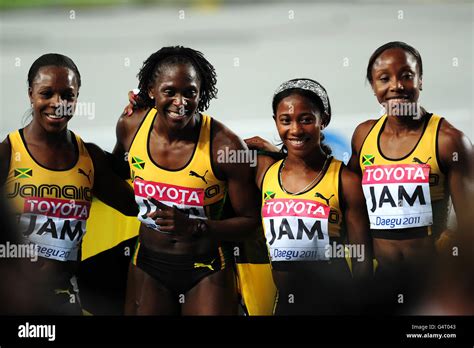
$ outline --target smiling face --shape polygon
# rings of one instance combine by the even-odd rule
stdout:
[[[412,54],[400,48],[392,48],[384,51],[375,61],[372,67],[372,88],[379,103],[386,108],[387,114],[397,116],[414,116],[408,112],[409,110],[418,110],[418,101],[422,85],[422,81],[416,59]]]
[[[280,100],[276,109],[275,122],[281,139],[288,150],[288,154],[294,156],[303,158],[314,153],[320,146],[321,116],[321,110],[309,99],[296,93],[294,93]]]
[[[149,91],[149,97],[155,100],[155,106],[159,115],[173,128],[184,128],[192,118],[196,114],[200,97],[200,83],[199,76],[194,67],[190,64],[174,64],[162,68],[160,74],[157,76],[153,85]]]
[[[77,101],[77,97],[79,92],[77,78],[74,72],[70,68],[55,66],[46,66],[39,69],[29,89],[29,98],[32,105],[33,113],[33,121],[47,132],[52,133],[57,133],[62,131],[67,128],[67,124],[74,113]]]

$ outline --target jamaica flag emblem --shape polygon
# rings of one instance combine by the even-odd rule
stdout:
[[[368,166],[373,165],[374,163],[375,158],[374,155],[367,154],[369,155],[363,155],[363,165]]]
[[[275,197],[275,193],[271,191],[267,191],[265,192],[264,193],[264,199],[265,201],[270,199],[274,199]]]
[[[132,166],[138,169],[144,169],[145,165],[145,161],[144,161],[137,157],[133,156],[132,157]]]
[[[31,178],[33,174],[32,169],[30,168],[17,168],[15,169],[14,170],[14,177],[18,179],[21,178]]]

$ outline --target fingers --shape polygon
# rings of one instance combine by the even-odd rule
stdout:
[[[245,139],[244,140],[244,141],[249,148],[254,148],[255,146],[259,141],[258,137],[253,137]]]
[[[132,92],[136,95],[138,95],[140,93],[140,89],[139,88],[136,88],[132,89]]]
[[[148,217],[155,220],[156,219],[160,219],[173,218],[174,214],[173,213],[173,208],[166,205],[160,202],[154,198],[149,196],[146,198],[157,207],[157,210],[148,214]]]
[[[159,227],[159,230],[165,232],[176,232],[176,222],[174,219],[170,219],[165,217],[161,217],[160,214],[156,214],[156,213],[160,213],[164,214],[161,216],[163,216],[168,213],[166,213],[162,211],[151,213],[147,215],[151,218],[152,218]]]
[[[173,208],[166,205],[160,202],[154,198],[150,196],[149,196],[146,198],[158,208],[162,210],[169,210],[173,209]]]
[[[133,111],[134,111],[133,106],[132,104],[128,104],[124,109],[122,114],[125,116],[125,115],[128,116],[132,115]]]
[[[156,209],[157,210],[148,214],[147,216],[154,220],[157,219],[168,219],[173,218],[173,213],[169,211]]]
[[[265,150],[266,146],[266,140],[258,136],[255,136],[244,140],[247,145],[250,149]]]
[[[137,103],[135,99],[137,95],[137,94],[133,92],[135,91],[129,91],[128,94],[128,99],[130,104],[134,105],[138,104]]]
[[[266,151],[271,152],[279,152],[279,151],[278,147],[277,147],[267,140],[258,136],[256,136],[251,138],[245,139],[245,141],[247,145],[250,149]]]
[[[132,115],[135,106],[136,108],[137,104],[139,89],[133,89],[133,90],[128,92],[128,98],[129,104],[124,108],[123,115],[127,115],[128,116]]]
[[[174,224],[168,223],[165,225],[164,221],[160,220],[159,221],[159,226],[160,231],[165,232],[175,232],[175,228],[176,229]],[[169,221],[168,219],[167,221]],[[158,225],[158,222],[157,223]]]
[[[261,142],[263,139],[262,138],[258,136],[253,136],[255,137],[251,137],[243,140],[248,144],[252,144],[254,143]]]
[[[178,233],[180,233],[185,230],[189,227],[188,216],[175,207],[171,207],[166,205],[152,197],[148,196],[147,199],[157,207],[157,210],[148,214],[147,216],[155,221],[155,223],[161,227],[159,227],[160,231]]]

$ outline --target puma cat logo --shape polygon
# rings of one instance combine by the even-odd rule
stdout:
[[[213,271],[214,271],[214,268],[212,266],[212,262],[214,262],[214,260],[212,260],[210,264],[200,263],[194,263],[194,268],[197,268],[206,267]]]
[[[328,198],[324,197],[323,195],[318,192],[315,194],[315,198],[316,197],[323,199],[325,201],[327,206],[329,206],[329,203],[330,199],[335,195],[333,194]]]
[[[203,176],[200,175],[194,171],[190,171],[189,174],[190,176],[194,176],[199,178],[203,180],[206,184],[208,184],[207,179],[206,181],[205,177],[208,171],[207,169]]]
[[[90,177],[91,171],[90,169],[88,174],[85,173],[83,169],[79,168],[78,171],[78,173],[83,175],[87,177],[90,184],[91,182]]]
[[[431,158],[430,156],[426,161],[426,162],[421,161],[419,158],[415,157],[413,158],[413,162],[420,164],[426,164]]]

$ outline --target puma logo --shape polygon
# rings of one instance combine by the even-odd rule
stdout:
[[[205,177],[208,171],[207,169],[203,176],[200,175],[194,171],[190,171],[189,174],[190,176],[194,176],[199,178],[203,180],[206,184],[208,184],[207,179],[206,181]]]
[[[55,295],[63,294],[72,295],[69,289],[54,289]]]
[[[83,175],[87,177],[90,184],[91,182],[90,177],[91,171],[90,169],[88,174],[85,173],[83,169],[79,168],[78,171],[78,173]]]
[[[315,194],[315,198],[316,197],[323,199],[325,201],[327,206],[329,206],[329,203],[330,199],[335,195],[333,194],[328,198],[324,197],[323,195],[318,192]]]
[[[426,162],[421,161],[419,158],[415,157],[413,158],[413,162],[420,164],[426,164],[431,158],[430,156],[426,161]]]
[[[212,260],[210,264],[200,263],[196,262],[195,264],[194,262],[194,268],[206,267],[213,271],[214,271],[214,267],[213,269],[212,264],[213,263],[215,259],[213,260]]]

